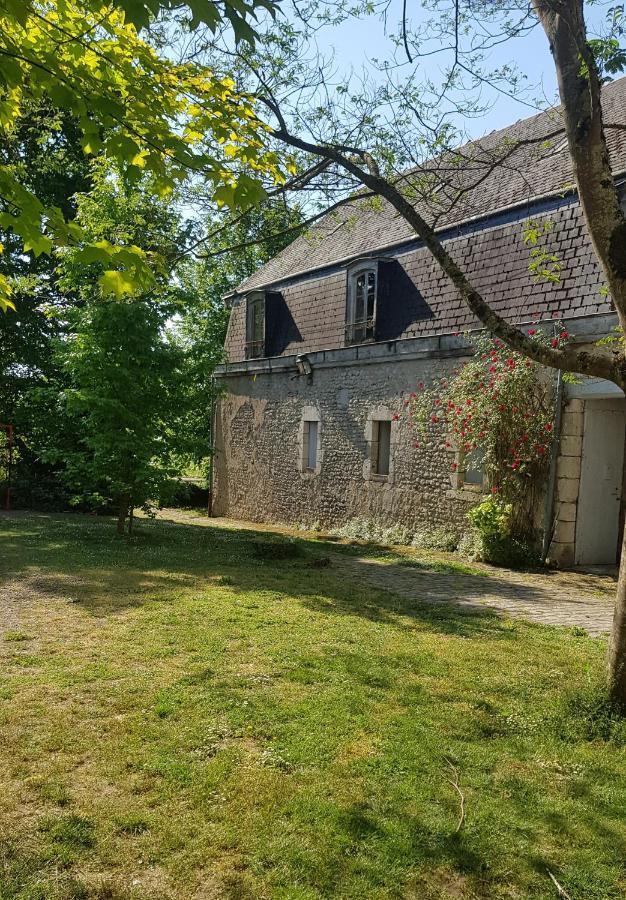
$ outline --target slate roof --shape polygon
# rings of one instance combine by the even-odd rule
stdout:
[[[550,140],[548,146],[543,139],[555,132],[561,124],[559,108],[523,120],[460,148],[456,153],[464,158],[463,166],[456,166],[444,157],[430,164],[442,182],[433,202],[420,201],[417,205],[421,213],[441,231],[475,218],[484,218],[506,209],[523,205],[533,200],[555,196],[573,189],[571,165],[563,133]],[[236,293],[275,284],[298,275],[394,247],[416,239],[412,229],[385,200],[376,204],[361,200],[345,206],[322,219],[239,286]],[[626,76],[603,87],[604,123],[626,124]],[[615,176],[626,173],[626,131],[606,130]]]

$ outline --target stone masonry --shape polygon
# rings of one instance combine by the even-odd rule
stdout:
[[[414,449],[415,434],[403,402],[421,380],[426,382],[458,365],[458,355],[446,358],[402,359],[371,361],[359,365],[313,364],[313,377],[294,377],[293,369],[281,372],[230,375],[227,394],[220,400],[217,423],[215,514],[266,522],[338,525],[358,516],[387,524],[403,524],[414,528],[465,527],[465,514],[477,494],[455,490],[455,477],[450,473],[455,451],[445,450],[443,434],[436,433],[424,448]],[[372,419],[391,418],[391,464],[388,478],[378,478],[370,472]],[[306,409],[315,411],[320,423],[320,468],[316,473],[302,471],[301,425]]]
[[[580,399],[568,399],[565,404],[562,415],[561,436],[557,458],[554,513],[555,523],[553,539],[550,549],[550,560],[562,567],[574,565],[577,507],[581,469],[584,416],[584,401]]]

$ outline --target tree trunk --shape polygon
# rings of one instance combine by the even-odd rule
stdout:
[[[125,525],[129,510],[129,499],[127,495],[125,495],[120,498],[118,510],[117,527],[117,532],[120,536],[125,534]]]
[[[608,665],[608,672],[610,696],[613,701],[622,711],[626,713],[626,529],[622,539],[622,547],[613,623],[609,646]]]
[[[134,506],[131,505],[129,510],[128,523],[128,534],[131,535],[133,527],[134,519]]]
[[[620,322],[626,333],[626,217],[621,209],[619,193],[614,180],[603,126],[601,82],[586,32],[583,0],[532,0],[533,7],[549,41],[556,68],[569,151],[578,190],[578,195],[598,261],[603,271]],[[414,200],[403,194],[401,182],[381,176],[377,165],[368,152],[335,144],[316,144],[291,134],[276,102],[266,96],[263,101],[275,114],[279,124],[273,134],[288,145],[336,163],[354,176],[374,194],[384,197],[410,225],[456,288],[469,308],[485,327],[513,349],[542,364],[566,371],[611,380],[626,392],[626,359],[623,353],[608,353],[571,346],[555,349],[533,340],[521,329],[498,315],[467,277],[433,228],[414,205]],[[612,698],[626,711],[626,546],[622,552],[613,631],[610,643],[608,679]]]

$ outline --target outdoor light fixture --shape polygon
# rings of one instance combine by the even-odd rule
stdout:
[[[295,363],[298,376],[307,376],[308,382],[312,382],[313,368],[307,355],[300,355],[296,357]]]

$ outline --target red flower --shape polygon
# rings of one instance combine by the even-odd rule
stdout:
[[[392,421],[396,421],[399,420],[399,416],[398,414],[394,414],[392,417]]]
[[[491,493],[493,494],[497,494],[498,492],[498,488],[495,486],[494,485],[491,489]]]
[[[560,338],[564,340],[567,340],[569,337],[569,333],[565,330],[560,333]]]
[[[491,373],[495,373],[496,371],[496,367],[495,365],[491,365],[489,369],[490,374]]]
[[[433,414],[431,417],[431,421],[434,423],[440,422],[439,421],[439,417]]]
[[[425,389],[424,388],[424,383],[420,381],[418,384],[418,388],[421,390]]]
[[[545,427],[544,425],[544,430],[548,432],[550,432],[553,430],[553,426],[552,423],[546,423]]]
[[[551,341],[551,345],[553,348],[557,348],[558,346],[558,339],[554,338]]]
[[[417,396],[418,395],[414,392],[413,391],[410,395],[411,398],[416,398]]]
[[[470,406],[472,402],[473,401],[469,398],[467,398],[466,401],[466,405]]]
[[[536,330],[534,329],[529,329],[528,334],[529,336],[533,336],[536,334]]]
[[[448,440],[447,442],[446,440],[445,445],[446,448],[450,448],[451,446],[451,444]]]
[[[545,447],[540,445],[540,446],[537,447],[537,452],[541,455],[543,455],[545,452]]]
[[[441,400],[438,398],[436,398],[435,401],[434,400],[436,406],[442,405],[441,404]]]
[[[419,448],[420,446],[419,442],[418,441],[414,441],[413,446],[415,448]]]

